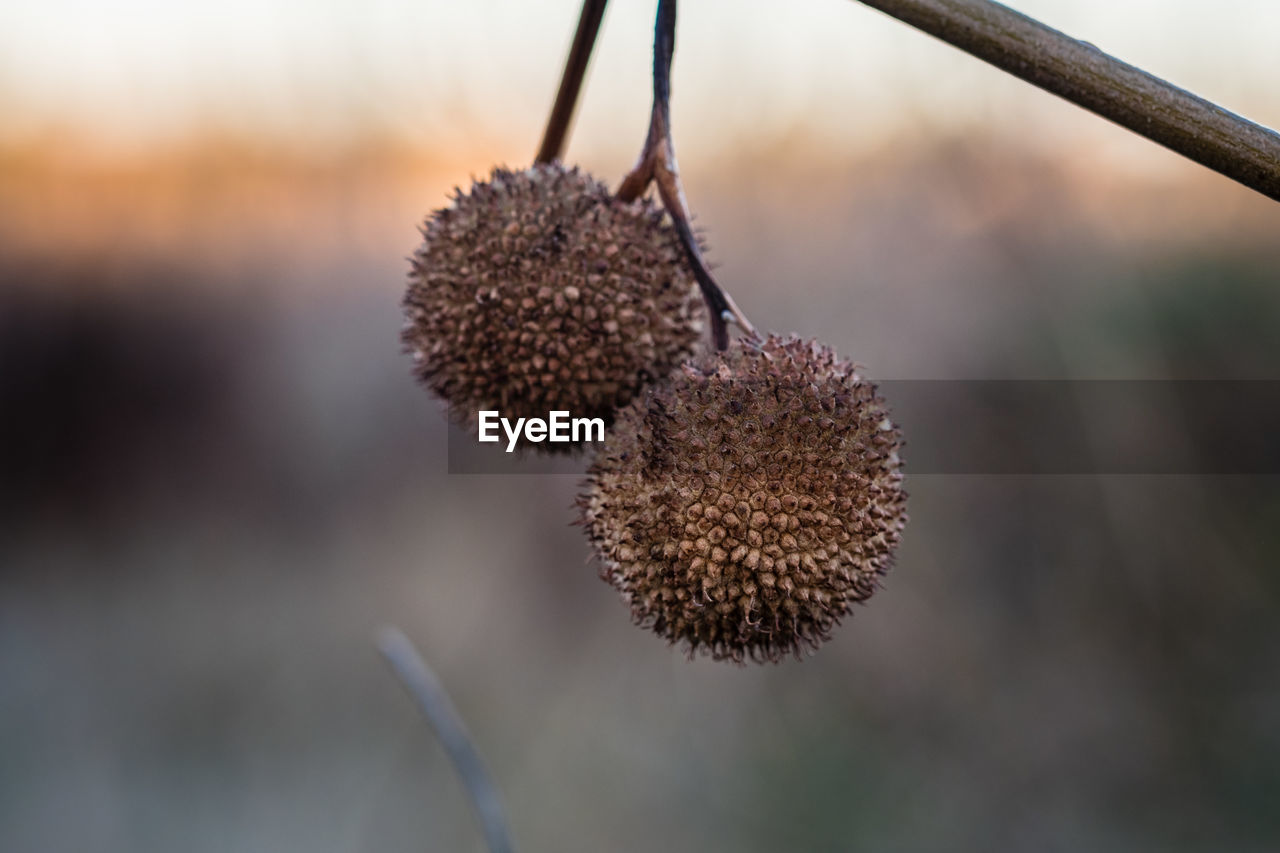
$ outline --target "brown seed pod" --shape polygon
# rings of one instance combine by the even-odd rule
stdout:
[[[585,493],[579,499],[581,520],[603,564],[602,576],[622,592],[637,622],[694,653],[707,652],[716,659],[776,661],[807,646],[816,648],[853,604],[869,598],[890,566],[906,519],[899,452],[903,441],[874,385],[827,348],[812,342],[771,336],[762,342],[735,342],[727,352],[706,355],[680,369],[623,410],[589,470]]]
[[[449,404],[456,420],[474,422],[480,410],[498,410],[503,417],[546,417],[550,411],[565,410],[573,417],[599,417],[611,424],[618,410],[651,381],[662,376],[692,354],[702,329],[703,308],[675,232],[660,208],[646,200],[623,203],[589,175],[553,162],[514,172],[500,168],[430,216],[422,229],[424,241],[415,253],[404,303],[407,319],[402,338],[415,360],[415,374]],[[537,448],[562,449],[569,445],[537,444]]]

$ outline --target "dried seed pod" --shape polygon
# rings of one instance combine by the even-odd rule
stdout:
[[[426,219],[421,247],[415,252],[404,304],[408,319],[401,338],[414,357],[417,377],[449,403],[457,420],[474,422],[480,410],[497,410],[505,417],[546,417],[550,411],[567,411],[574,417],[601,417],[607,422],[649,382],[664,375],[692,354],[701,332],[703,309],[675,232],[660,208],[646,200],[624,204],[589,175],[553,162],[518,171],[499,169]],[[539,444],[534,447],[557,449],[567,446]]]
[[[625,408],[589,470],[585,493],[579,499],[581,520],[602,561],[602,576],[621,591],[636,621],[694,653],[703,651],[718,659],[776,661],[807,646],[817,647],[854,604],[870,597],[890,565],[906,519],[900,457],[901,437],[874,385],[827,348],[811,342],[770,336],[762,342],[735,342],[727,352],[709,354],[680,369]]]

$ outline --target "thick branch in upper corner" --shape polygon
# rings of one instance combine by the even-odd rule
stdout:
[[[1050,92],[1276,200],[1280,200],[1280,135],[1105,53],[1087,42],[1077,40],[992,0],[858,0],[1024,80]]]

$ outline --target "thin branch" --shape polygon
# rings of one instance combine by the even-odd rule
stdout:
[[[584,0],[576,32],[565,65],[560,85],[536,159],[534,163],[547,163],[561,159],[585,74],[607,4],[607,0]]]
[[[991,0],[858,0],[1005,71],[1095,113],[1276,200],[1280,200],[1280,135],[1109,55],[1087,42],[1079,41]]]
[[[468,731],[439,679],[401,630],[389,626],[380,632],[377,644],[379,650],[430,723],[454,765],[474,805],[490,850],[494,853],[510,853],[513,849],[497,790],[485,769]]]
[[[642,151],[633,169],[624,178],[616,194],[622,201],[632,201],[640,197],[652,182],[656,180],[661,200],[674,223],[682,246],[698,283],[710,316],[712,337],[717,350],[728,348],[728,322],[734,322],[749,335],[756,336],[754,328],[732,299],[717,283],[711,273],[691,224],[692,219],[679,175],[670,128],[670,74],[674,51],[677,0],[659,0],[655,25],[653,74],[653,102],[650,125]]]

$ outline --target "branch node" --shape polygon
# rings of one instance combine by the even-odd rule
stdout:
[[[748,335],[755,335],[754,327],[714,278],[702,254],[701,247],[692,226],[692,218],[681,184],[671,135],[669,105],[671,64],[673,59],[676,16],[676,0],[659,0],[655,26],[653,77],[653,101],[650,123],[643,148],[635,166],[624,178],[616,194],[622,201],[632,201],[640,197],[652,182],[656,181],[661,200],[676,229],[679,239],[702,293],[709,315],[712,339],[717,349],[724,350],[728,347],[728,322],[733,322]]]

